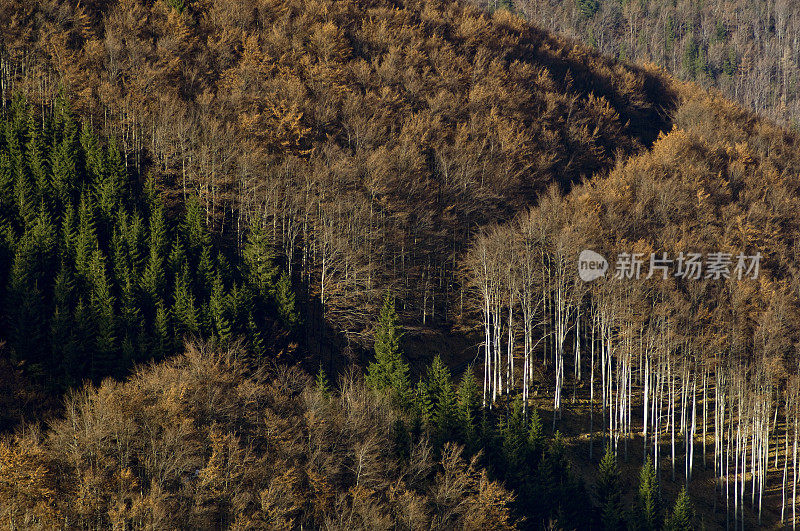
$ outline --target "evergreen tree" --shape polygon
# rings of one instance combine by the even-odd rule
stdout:
[[[322,364],[320,364],[319,369],[315,378],[315,386],[318,391],[326,398],[330,396],[331,391],[330,386],[327,375],[323,368]]]
[[[401,333],[397,322],[398,318],[395,308],[394,298],[387,291],[381,310],[375,335],[375,359],[367,368],[367,383],[372,387],[379,390],[389,390],[397,403],[404,404],[407,400],[409,389],[409,367],[402,358],[399,343]]]
[[[154,341],[155,350],[158,355],[163,356],[172,351],[172,345],[169,314],[162,299],[156,302],[156,309],[154,327],[155,336]]]
[[[116,349],[114,301],[111,292],[110,284],[107,276],[104,256],[100,250],[96,249],[93,254],[89,267],[90,305],[94,328],[96,334],[91,369],[93,379],[97,380],[108,374],[119,373],[122,368],[119,360],[115,358]]]
[[[175,321],[175,329],[176,333],[179,337],[190,336],[195,336],[200,332],[196,300],[190,286],[188,265],[185,262],[181,267],[175,278],[175,284],[173,298],[172,314]]]
[[[607,530],[617,530],[623,527],[623,508],[620,478],[615,455],[609,444],[599,466],[598,477],[595,489],[596,501],[595,505],[597,510],[601,527]]]
[[[691,531],[693,528],[694,512],[690,498],[685,487],[683,486],[675,503],[672,513],[666,519],[664,529],[668,531]]]
[[[658,491],[657,476],[652,459],[649,455],[640,471],[639,480],[639,485],[636,500],[636,507],[633,519],[633,525],[636,529],[649,530],[653,530],[658,528],[660,521],[659,514],[660,508]]]
[[[165,279],[164,274],[164,262],[168,247],[163,206],[159,199],[151,199],[151,211],[149,221],[148,256],[141,280],[142,289],[148,296],[152,305],[163,293]]]
[[[78,228],[75,246],[75,264],[79,279],[86,281],[88,277],[88,265],[94,253],[99,247],[99,242],[97,236],[95,227],[94,204],[90,194],[83,192],[81,196],[78,215]]]
[[[56,136],[50,158],[50,165],[52,172],[52,182],[54,196],[58,205],[63,205],[70,200],[74,191],[78,188],[77,155],[78,151],[76,143],[77,137],[77,126],[65,102],[56,113],[57,121],[57,127]]]
[[[185,213],[181,228],[184,241],[186,242],[188,254],[194,257],[198,257],[203,247],[208,246],[211,244],[210,234],[207,229],[205,213],[198,197],[194,195],[190,195],[187,201]]]
[[[439,446],[454,437],[457,425],[457,399],[455,391],[453,387],[449,369],[441,363],[439,356],[434,357],[434,361],[439,360],[440,368],[435,376],[436,379],[434,400],[435,406],[433,417],[433,423],[435,430],[435,440]]]
[[[215,277],[212,287],[209,305],[214,333],[217,339],[223,346],[228,344],[232,338],[232,329],[231,322],[228,316],[228,297],[224,291],[224,287],[220,273],[218,272]]]
[[[465,371],[458,389],[458,412],[457,410],[459,429],[461,442],[465,444],[470,451],[477,442],[477,422],[480,412],[480,390],[476,379],[475,379],[471,366]]]
[[[506,411],[506,419],[502,431],[502,448],[503,462],[506,480],[518,485],[522,480],[525,472],[524,466],[527,456],[527,436],[521,397],[517,395],[510,409]]]
[[[294,293],[292,289],[290,278],[286,272],[282,272],[276,286],[275,300],[281,320],[290,331],[296,330],[300,320],[297,312]]]
[[[393,447],[394,454],[401,460],[406,460],[410,457],[411,447],[411,437],[403,419],[397,418],[392,425],[390,437]]]
[[[412,404],[414,414],[423,424],[428,425],[433,417],[434,409],[433,397],[425,380],[420,378],[412,391]]]
[[[544,430],[542,421],[537,409],[533,407],[528,422],[528,428],[527,441],[529,456],[532,462],[537,462],[544,448],[544,444],[545,440],[544,435]]]
[[[257,223],[250,227],[242,253],[242,258],[249,281],[262,301],[271,299],[275,291],[276,278],[278,274],[278,269],[275,264],[273,251],[266,230]]]
[[[36,189],[36,194],[37,202],[49,205],[51,194],[50,180],[45,160],[44,146],[39,127],[32,106],[28,116],[28,128],[27,126],[28,139],[25,149],[25,156],[27,165],[34,185]]]

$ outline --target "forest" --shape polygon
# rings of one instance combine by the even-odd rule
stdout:
[[[708,63],[687,74],[687,65],[617,47],[622,37],[598,33],[607,10],[649,10],[647,2],[555,4],[549,14],[566,26],[540,22],[544,7],[524,2],[479,5],[449,0],[45,0],[0,0],[0,172],[0,528],[84,528],[659,529],[794,527],[798,519],[799,310],[800,138],[789,124],[794,71],[786,67],[786,86],[767,79],[768,96],[754,104],[744,68],[725,86]],[[578,256],[586,248],[612,259],[626,254],[760,256],[758,275],[713,275],[579,279]],[[738,26],[723,20],[726,48],[738,52],[748,14]],[[707,6],[698,5],[697,31],[708,27]],[[572,28],[587,44],[554,33]],[[710,44],[701,41],[696,55],[706,62]],[[631,39],[655,34],[643,25]],[[673,50],[692,48],[676,36]],[[792,8],[772,9],[769,21]]]
[[[691,80],[719,90],[729,98],[762,115],[794,128],[800,125],[800,61],[800,7],[794,2],[783,0],[732,1],[712,0],[708,1],[676,0],[667,2],[651,0],[470,0],[475,4],[490,10],[501,8],[513,10],[541,27],[579,40],[604,54],[628,61],[660,65],[684,80]]]

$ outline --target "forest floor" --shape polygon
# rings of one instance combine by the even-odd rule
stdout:
[[[594,434],[591,430],[590,388],[587,377],[577,385],[568,384],[564,386],[560,417],[553,423],[553,377],[550,373],[552,365],[543,368],[539,363],[532,391],[531,405],[537,408],[546,428],[560,431],[566,442],[568,455],[576,473],[589,485],[593,485],[606,440],[603,431],[603,415],[598,401],[599,383],[595,386]],[[724,492],[719,491],[727,487],[715,478],[713,422],[709,414],[704,457],[701,417],[697,422],[692,475],[688,490],[698,517],[706,529],[734,529],[733,495],[727,512]],[[477,335],[457,333],[451,334],[424,328],[408,329],[404,341],[404,349],[414,372],[419,373],[438,352],[450,368],[455,381],[459,381],[464,371],[472,364],[477,377],[482,374],[481,347],[476,341]],[[758,518],[758,492],[755,493],[755,505],[751,505],[752,483],[748,481],[745,487],[744,521],[739,515],[737,529],[783,529],[791,526],[791,476],[787,482],[785,517],[788,523],[781,524],[782,480],[785,449],[782,443],[778,448],[778,467],[775,462],[775,447],[770,448],[769,469],[762,504],[761,523]],[[641,401],[632,403],[634,435],[620,439],[618,448],[619,466],[627,500],[632,505],[638,482],[639,471],[644,460],[644,448],[641,428],[643,407]],[[659,472],[666,509],[670,509],[685,481],[684,440],[676,429],[674,473],[671,455],[671,440],[669,436],[662,438],[660,449],[661,458]],[[783,433],[784,427],[779,418],[778,432]],[[713,385],[707,391],[709,398],[713,396]],[[565,371],[571,374],[572,367],[565,367]],[[732,481],[728,488],[735,488]]]

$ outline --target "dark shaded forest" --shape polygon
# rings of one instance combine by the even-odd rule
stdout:
[[[800,124],[800,43],[800,14],[796,3],[784,0],[730,1],[694,1],[560,0],[475,0],[472,2],[488,9],[511,8],[539,26],[579,40],[604,54],[626,61],[658,64],[684,80],[693,80],[707,87],[717,88],[729,98],[762,115],[794,128]]]
[[[27,2],[0,0],[0,100],[3,106],[0,145],[0,321],[0,525],[11,528],[530,528],[679,529],[789,525],[797,521],[800,291],[798,268],[800,136],[695,84],[681,82],[654,66],[635,66],[539,28],[498,5],[481,8],[453,1],[117,0]],[[760,255],[759,274],[579,280],[577,259],[585,248],[612,258],[623,253]],[[585,21],[600,17],[608,5],[578,3]]]

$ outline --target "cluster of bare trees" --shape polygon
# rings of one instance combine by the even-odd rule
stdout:
[[[65,415],[44,434],[31,431],[0,442],[0,524],[7,528],[118,527],[136,529],[190,526],[197,527],[290,529],[296,526],[332,529],[412,527],[443,529],[470,527],[511,529],[511,493],[488,477],[475,458],[469,460],[458,445],[446,444],[436,457],[426,436],[407,441],[409,455],[405,460],[396,452],[392,435],[399,413],[352,374],[342,379],[336,396],[313,385],[309,376],[296,368],[280,368],[270,374],[250,374],[237,351],[217,352],[205,346],[190,346],[186,354],[139,371],[128,383],[106,381],[102,386],[78,391],[67,400]]]
[[[605,177],[589,181],[562,198],[555,190],[543,195],[535,208],[509,223],[483,230],[465,259],[466,282],[471,288],[473,313],[480,324],[484,365],[484,401],[489,407],[503,395],[519,393],[527,403],[533,388],[552,395],[555,425],[570,396],[588,404],[587,429],[594,440],[596,431],[625,456],[633,439],[641,437],[644,450],[673,478],[690,482],[698,467],[713,469],[730,524],[745,526],[746,506],[760,522],[768,490],[779,486],[783,499],[772,499],[785,521],[797,522],[797,392],[798,282],[792,263],[798,258],[792,242],[800,220],[794,210],[799,206],[794,187],[775,176],[795,170],[797,138],[762,122],[744,144],[740,140],[749,127],[741,122],[741,111],[731,104],[700,93],[688,94],[676,116],[676,131],[661,137],[649,153],[632,158]],[[650,254],[675,256],[692,250],[707,254],[719,250],[764,254],[759,278],[715,278],[703,274],[697,279],[677,278],[674,263],[665,279],[660,270],[649,276]],[[583,249],[595,249],[608,259],[610,268],[604,278],[586,283],[578,277],[578,257]],[[620,253],[639,253],[645,258],[638,278],[616,277],[616,259]],[[771,209],[764,210],[762,194],[770,196]]]
[[[796,4],[788,0],[728,1],[697,2],[685,1],[666,3],[658,1],[620,2],[613,0],[515,0],[512,7],[532,22],[553,31],[574,37],[604,53],[624,60],[655,63],[684,79],[695,80],[723,91],[727,96],[764,115],[786,124],[796,124],[800,113],[800,94],[797,89],[800,75],[800,11]],[[491,0],[487,3],[490,10],[497,2]],[[486,0],[472,0],[486,7]]]
[[[666,122],[660,109],[671,106],[669,82],[656,73],[616,63],[581,47],[535,29],[505,11],[492,14],[454,2],[408,2],[398,6],[381,3],[285,0],[186,2],[104,1],[80,3],[49,0],[36,3],[9,1],[0,6],[5,16],[0,53],[3,95],[22,90],[35,102],[65,87],[79,113],[100,124],[107,135],[120,138],[129,164],[157,176],[165,189],[178,200],[193,192],[201,196],[208,220],[223,233],[241,239],[241,231],[252,219],[266,224],[295,281],[306,288],[307,299],[317,301],[327,323],[357,335],[365,330],[382,292],[391,286],[403,304],[400,310],[406,319],[428,325],[451,323],[462,315],[458,261],[476,227],[526,207],[549,181],[565,185],[610,166],[617,155],[633,153],[655,138]]]

